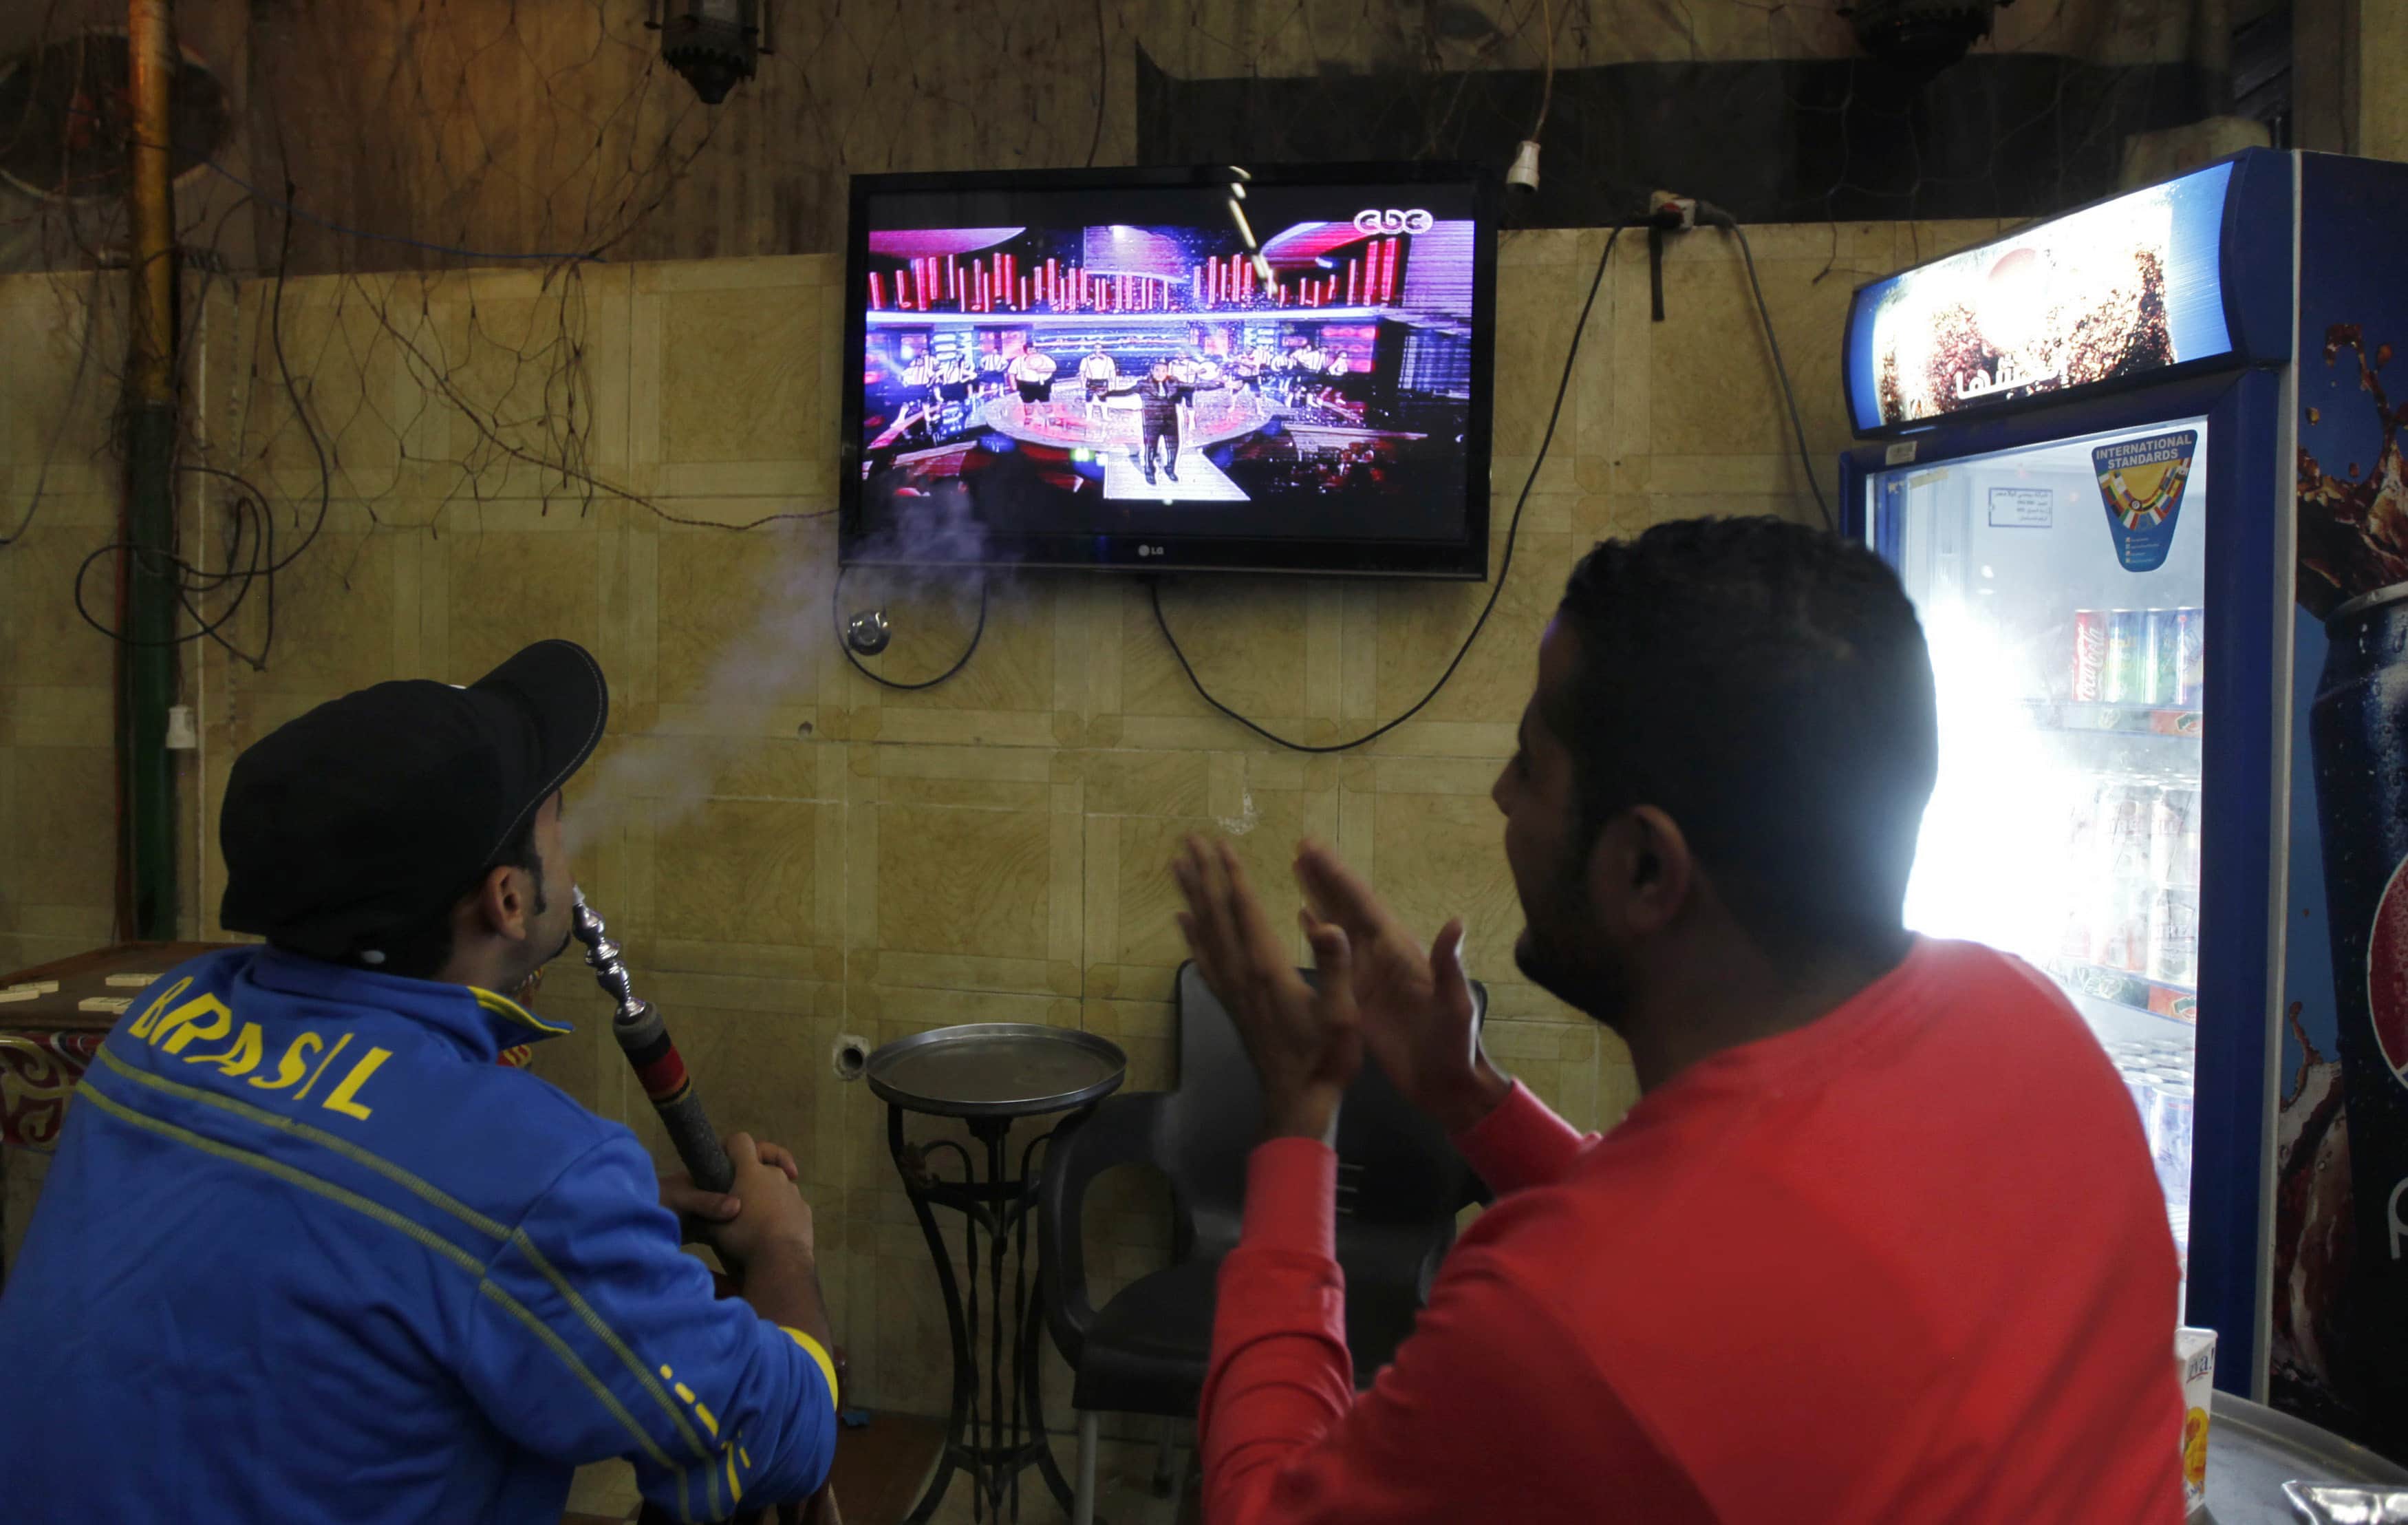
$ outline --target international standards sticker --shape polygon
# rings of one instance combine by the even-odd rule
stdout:
[[[2163,565],[2170,551],[2198,439],[2197,430],[2186,430],[2098,446],[2091,454],[2117,558],[2127,571],[2152,572]]]

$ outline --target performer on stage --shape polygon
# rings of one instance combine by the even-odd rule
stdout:
[[[1162,356],[1154,361],[1149,376],[1138,387],[1141,404],[1141,462],[1148,485],[1155,482],[1157,445],[1167,442],[1168,450],[1161,468],[1172,482],[1179,481],[1175,468],[1180,448],[1179,410],[1193,389],[1176,381],[1169,359]]]
[[[927,428],[932,438],[941,433],[941,419],[944,408],[944,368],[928,351],[923,350],[912,356],[901,378],[906,386],[911,389],[921,402]]]
[[[1117,375],[1117,366],[1100,340],[1080,363],[1079,373],[1084,384],[1086,417],[1092,421],[1104,416],[1107,396]]]
[[[1344,352],[1332,351],[1328,355],[1323,372],[1326,383],[1316,398],[1324,406],[1335,408],[1345,400],[1345,380],[1353,367]]]
[[[1012,362],[1009,372],[1017,388],[1021,401],[1032,410],[1044,403],[1049,397],[1052,379],[1056,372],[1056,362],[1033,347],[1025,350]]]
[[[1234,381],[1244,390],[1259,393],[1265,367],[1262,351],[1258,348],[1242,352],[1235,358],[1231,369]]]
[[[1170,363],[1171,381],[1182,389],[1179,403],[1182,434],[1195,432],[1195,396],[1200,379],[1200,361],[1191,353],[1172,356]]]

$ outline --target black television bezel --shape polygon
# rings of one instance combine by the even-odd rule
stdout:
[[[855,175],[851,180],[846,250],[838,500],[838,565],[901,566],[1157,572],[1194,571],[1485,581],[1488,575],[1498,207],[1494,175],[1467,162],[1415,162],[1244,165],[1247,183],[1288,186],[1469,184],[1475,194],[1470,401],[1466,431],[1465,537],[1459,541],[1069,534],[1019,534],[990,538],[991,555],[980,561],[933,562],[860,554],[871,536],[864,525],[861,426],[865,404],[864,355],[867,336],[867,199],[880,194],[1220,187],[1235,179],[1226,165]]]

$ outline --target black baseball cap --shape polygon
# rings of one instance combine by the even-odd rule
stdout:
[[[604,729],[609,701],[602,671],[587,651],[568,640],[549,640],[528,646],[466,688],[424,679],[383,683],[324,703],[280,727],[242,752],[232,768],[221,813],[220,840],[228,875],[219,919],[230,929],[259,934],[294,951],[337,961],[375,946],[379,936],[409,928],[466,892],[528,818],[590,755]]]

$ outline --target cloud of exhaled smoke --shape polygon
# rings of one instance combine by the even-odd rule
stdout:
[[[889,494],[864,517],[884,527],[855,544],[834,607],[830,588],[837,576],[813,537],[773,533],[725,538],[724,554],[758,562],[760,617],[715,655],[698,691],[659,693],[662,718],[650,734],[614,737],[602,758],[574,781],[578,807],[566,817],[571,852],[588,844],[627,811],[648,802],[657,827],[672,827],[713,796],[741,741],[764,736],[780,713],[818,695],[838,650],[843,621],[861,609],[884,608],[896,627],[895,644],[882,655],[862,659],[869,669],[906,683],[935,675],[953,656],[913,636],[931,627],[966,630],[977,609],[987,540],[960,484],[947,482],[933,492]]]

